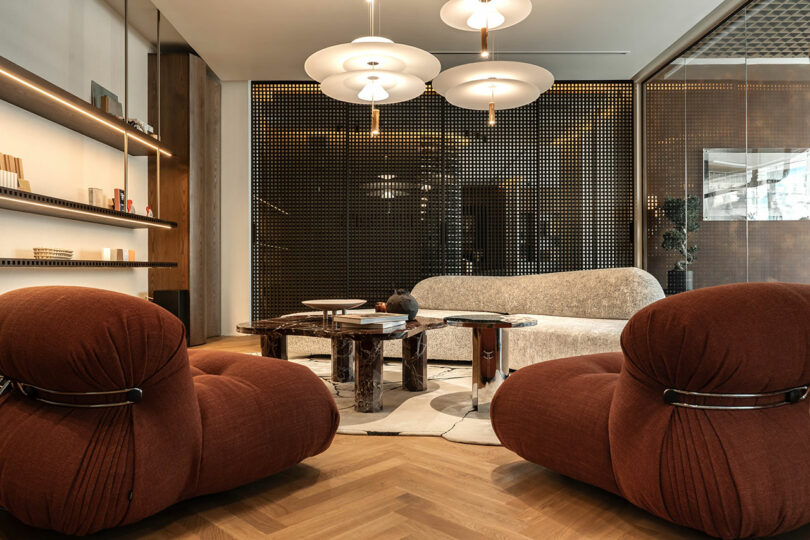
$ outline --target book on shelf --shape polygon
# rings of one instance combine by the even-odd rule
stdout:
[[[371,313],[369,314],[351,314],[337,315],[333,318],[335,322],[346,323],[358,325],[378,324],[392,322],[407,322],[408,316],[404,314],[376,313]]]
[[[114,189],[114,197],[112,201],[113,205],[113,210],[124,212],[126,211],[127,203],[125,196],[124,190],[120,189]]]
[[[383,330],[403,328],[407,325],[405,321],[392,321],[390,322],[376,323],[356,324],[341,322],[339,322],[341,328],[363,329],[378,330]]]

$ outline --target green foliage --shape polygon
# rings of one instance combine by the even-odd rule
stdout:
[[[698,249],[697,245],[687,245],[688,233],[697,231],[700,227],[700,199],[693,194],[685,199],[667,197],[662,207],[664,214],[674,226],[663,234],[662,249],[676,251],[683,258],[675,263],[675,268],[679,270],[686,270],[689,264],[693,263]]]

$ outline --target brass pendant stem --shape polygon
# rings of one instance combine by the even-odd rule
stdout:
[[[372,108],[371,122],[371,126],[370,135],[373,137],[378,136],[380,132],[380,110],[376,108]]]

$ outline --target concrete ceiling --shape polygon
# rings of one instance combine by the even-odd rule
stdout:
[[[594,80],[629,79],[721,3],[723,0],[535,0],[531,15],[518,25],[491,33],[497,58],[523,61],[547,67],[559,80]],[[303,68],[305,59],[316,50],[368,35],[368,4],[363,0],[152,0],[183,37],[223,80],[309,80]],[[478,34],[453,29],[445,25],[438,16],[444,0],[377,0],[381,7],[381,34],[398,42],[416,46],[436,53],[444,69],[477,60]],[[510,51],[525,51],[529,54],[506,54]],[[437,54],[463,51],[470,54]]]

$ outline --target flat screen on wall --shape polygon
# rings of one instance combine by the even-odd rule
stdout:
[[[765,221],[810,220],[810,178],[807,173],[810,163],[810,150],[806,149],[712,149],[704,149],[703,202],[703,219],[709,221],[730,221],[734,220]]]

